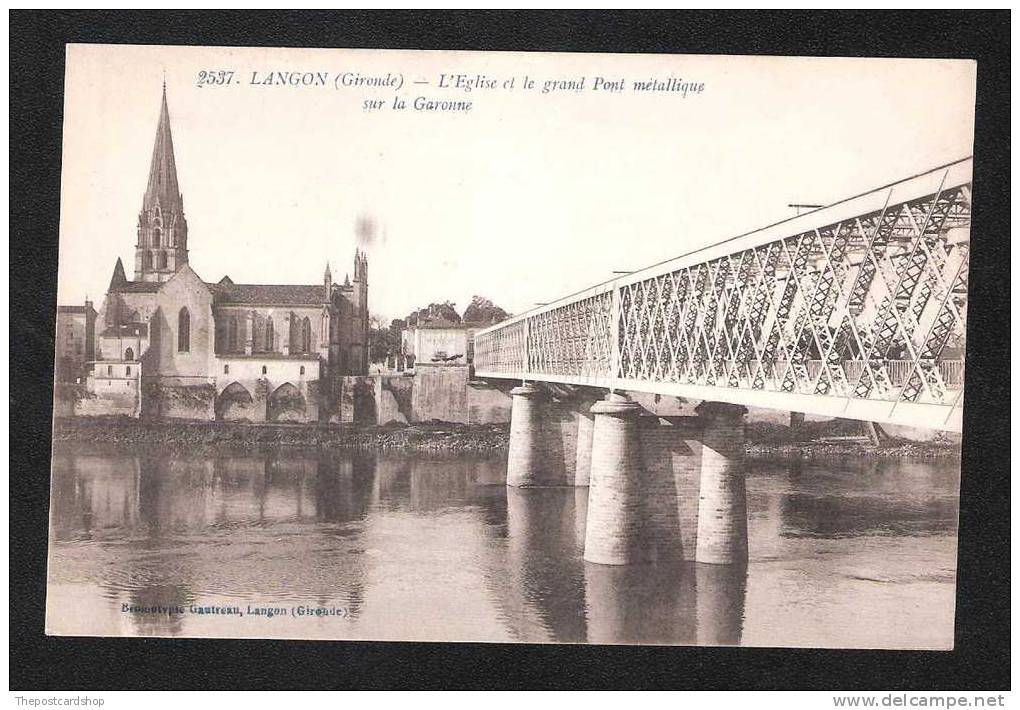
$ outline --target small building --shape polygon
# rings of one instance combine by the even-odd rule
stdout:
[[[94,332],[97,314],[91,301],[86,300],[84,306],[58,306],[56,318],[55,353],[54,371],[56,382],[74,383],[84,379],[86,374],[86,364],[94,358]]]
[[[408,370],[417,364],[440,365],[470,365],[473,361],[474,334],[478,328],[474,325],[443,321],[424,323],[404,329],[401,333],[401,355]]]

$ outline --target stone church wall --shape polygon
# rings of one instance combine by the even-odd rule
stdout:
[[[151,347],[156,349],[155,372],[148,371],[161,376],[197,377],[206,382],[213,364],[214,331],[212,313],[212,297],[206,286],[188,266],[184,266],[170,281],[166,282],[157,295],[158,310],[153,318],[151,328],[155,331]],[[179,350],[179,317],[183,308],[187,308],[190,319],[189,349],[183,352]]]
[[[328,346],[328,338],[325,321],[326,317],[323,307],[282,307],[231,304],[214,306],[215,351],[218,356],[228,356],[246,353],[249,347],[254,355],[266,351],[265,330],[267,319],[273,318],[274,341],[271,352],[288,355],[304,354],[301,350],[301,326],[306,317],[309,321],[309,354],[325,353]],[[234,318],[237,325],[237,334],[233,349],[229,345],[228,322]]]

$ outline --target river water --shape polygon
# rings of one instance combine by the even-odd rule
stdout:
[[[122,450],[59,444],[54,449],[47,626],[52,634],[407,640],[559,642],[950,649],[953,643],[959,462],[855,459],[820,462],[751,459],[748,463],[749,563],[746,569],[704,565],[608,567],[582,561],[586,489],[508,489],[504,484],[505,459],[431,458],[420,455],[276,452],[258,455],[182,455],[153,449],[135,455]]]

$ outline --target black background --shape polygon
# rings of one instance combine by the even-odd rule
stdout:
[[[1005,689],[1009,687],[1009,155],[1009,12],[882,12],[712,13],[705,12],[493,13],[24,12],[10,11],[10,311],[11,317],[10,410],[10,685],[12,689],[400,688]],[[44,637],[44,613],[63,91],[64,46],[66,42],[610,52],[942,57],[978,59],[978,77],[971,268],[955,651],[928,652],[330,642]],[[931,96],[932,120],[937,122],[942,96]]]

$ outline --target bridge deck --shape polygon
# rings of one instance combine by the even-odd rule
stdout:
[[[959,431],[961,424],[969,251],[972,160],[968,158],[603,283],[532,310],[475,334],[476,376],[556,382],[731,402],[740,404]]]

